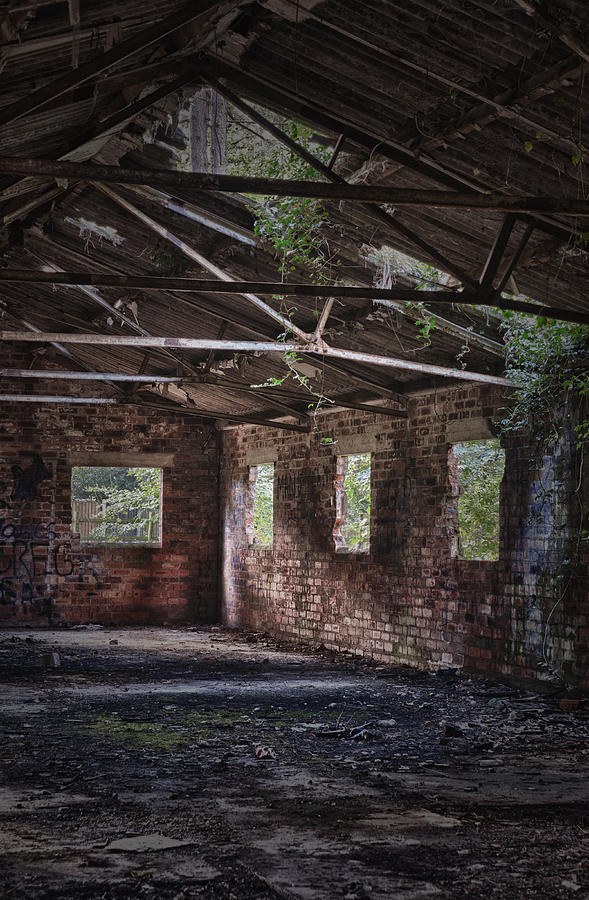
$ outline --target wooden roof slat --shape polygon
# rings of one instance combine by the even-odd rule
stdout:
[[[88,81],[96,77],[106,70],[180,29],[213,12],[222,4],[222,0],[194,0],[167,18],[149,27],[106,52],[98,54],[97,58],[73,70],[30,93],[27,98],[0,109],[0,127],[26,115]]]

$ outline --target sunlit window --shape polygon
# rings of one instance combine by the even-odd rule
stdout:
[[[335,547],[338,552],[368,552],[370,548],[371,475],[371,453],[337,457],[336,463],[335,492],[336,519],[333,531]]]
[[[458,556],[464,559],[495,560],[499,559],[499,494],[505,466],[505,453],[495,438],[487,440],[471,441],[454,444],[450,451],[450,467],[458,497],[458,515],[459,533]]]
[[[72,512],[73,530],[80,534],[81,542],[94,542],[112,544],[158,544],[161,540],[162,474],[161,468],[80,466],[72,468]]]
[[[274,463],[265,463],[250,468],[249,476],[250,496],[250,519],[248,531],[251,544],[263,547],[270,547],[273,542],[274,508]]]

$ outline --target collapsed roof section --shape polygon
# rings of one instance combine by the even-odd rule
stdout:
[[[502,343],[495,306],[525,309],[525,296],[564,320],[589,321],[586,287],[589,206],[584,194],[586,100],[583,75],[589,52],[583,36],[589,21],[586,3],[561,0],[558,11],[526,0],[507,3],[424,0],[400,4],[386,0],[268,0],[264,2],[134,3],[56,3],[0,4],[0,253],[0,299],[5,339],[34,337],[40,350],[52,345],[53,366],[91,378],[107,373],[103,396],[191,411],[229,422],[280,422],[284,428],[308,428],[309,408],[320,398],[361,409],[367,402],[402,416],[405,395],[449,378],[503,382]],[[282,279],[274,249],[255,235],[251,201],[218,180],[200,184],[182,171],[166,185],[151,173],[175,173],[195,151],[179,115],[202,85],[211,87],[261,135],[288,145],[317,170],[316,196],[334,181],[334,199],[323,199],[327,215],[323,233],[337,263],[334,291],[263,291]],[[313,146],[299,149],[276,123],[276,112],[308,125],[329,152],[319,159]],[[429,266],[425,295],[417,289],[411,258]],[[139,172],[135,182],[121,173],[109,180],[107,166]],[[308,272],[294,268],[287,281],[309,283]],[[257,187],[245,176],[238,190],[251,194]],[[349,285],[364,289],[364,296],[344,296]],[[164,337],[184,340],[184,347],[159,341]],[[281,341],[296,347],[286,358]],[[220,294],[213,281],[230,282]]]

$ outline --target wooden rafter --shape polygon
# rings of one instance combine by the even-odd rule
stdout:
[[[95,288],[81,285],[78,285],[79,290],[87,296],[98,306],[131,328],[131,330],[144,337],[150,337],[150,332],[145,329],[119,309],[108,302],[102,296]],[[29,253],[43,265],[51,269],[56,273],[59,272],[59,267],[29,250]],[[184,360],[178,360],[178,355],[165,349],[165,355],[175,360],[187,365]]]
[[[263,77],[250,71],[245,72],[227,60],[211,57],[207,71],[213,76],[227,79],[247,97],[275,108],[288,109],[291,115],[296,116],[318,128],[338,134],[345,130],[350,142],[370,153],[377,153],[439,184],[459,191],[465,188],[481,193],[488,193],[489,186],[453,169],[434,159],[423,154],[418,157],[408,148],[396,141],[384,130],[369,130],[323,106],[308,97],[302,98],[283,85],[270,82]],[[569,222],[566,226],[540,213],[534,213],[534,220],[538,229],[559,237],[567,242],[571,234],[582,235],[586,232],[582,223]],[[465,92],[474,98],[483,101],[487,99],[465,87]]]
[[[479,282],[480,287],[482,291],[489,291],[492,287],[494,278],[510,238],[512,232],[516,222],[516,218],[513,214],[509,213],[505,217],[485,263]]]
[[[179,249],[186,256],[213,274],[222,281],[230,281],[230,276],[184,241],[175,235],[120,195],[103,184],[92,181],[92,185],[156,233]],[[305,341],[309,336],[279,312],[255,295],[249,292],[242,295],[256,307],[278,322],[288,331]]]
[[[576,53],[584,62],[589,62],[589,45],[574,28],[566,23],[567,18],[564,10],[552,1],[550,10],[544,5],[540,6],[530,0],[514,0],[518,5],[529,14],[534,16],[552,31],[562,42]]]
[[[64,161],[81,153],[86,144],[92,143],[114,132],[160,100],[177,91],[194,78],[195,68],[193,64],[182,67],[182,74],[153,91],[125,106],[105,119],[98,114],[71,138],[68,151],[58,158]],[[20,181],[0,191],[0,201],[5,201],[38,189],[46,183],[44,179],[31,177]]]
[[[284,391],[271,385],[256,387],[213,375],[206,371],[201,375],[191,376],[179,375],[133,374],[114,372],[97,372],[45,369],[0,368],[0,378],[9,379],[19,379],[109,382],[120,382],[132,384],[162,384],[193,385],[204,384],[218,387],[225,391],[246,393],[259,398],[287,414],[297,418],[308,419],[308,415],[282,402],[286,400],[308,404],[310,396],[292,391]],[[408,414],[406,410],[393,409],[372,404],[355,401],[346,397],[336,396],[328,400],[334,407],[362,410],[380,414],[395,418],[407,418]]]

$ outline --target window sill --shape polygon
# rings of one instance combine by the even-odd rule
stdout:
[[[336,548],[335,551],[336,555],[357,556],[366,556],[370,554],[370,549],[360,549],[356,550],[351,548]]]
[[[102,548],[114,548],[119,549],[130,548],[134,549],[138,548],[155,549],[162,549],[162,542],[123,542],[89,541],[81,541],[81,546],[85,547]]]

